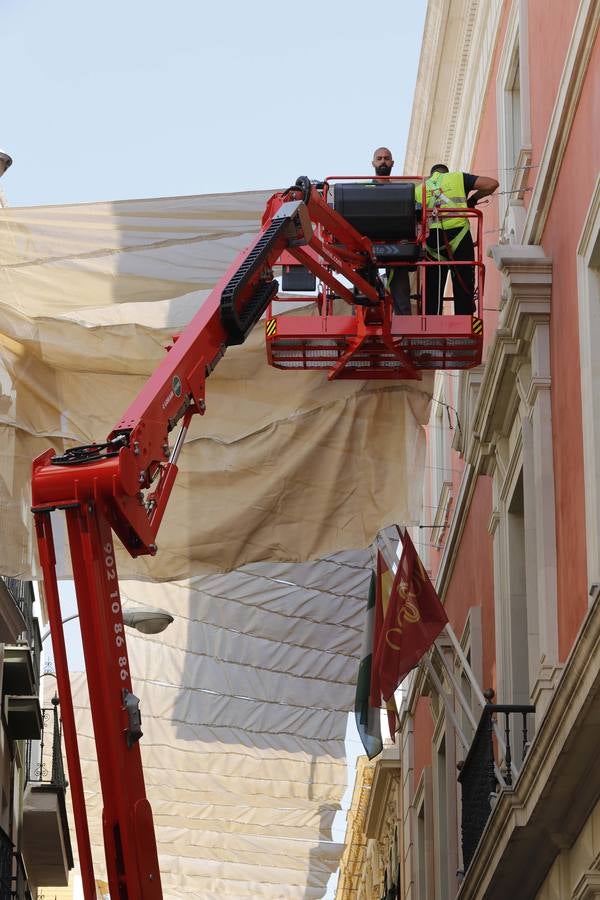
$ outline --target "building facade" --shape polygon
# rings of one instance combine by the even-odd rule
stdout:
[[[336,897],[340,900],[371,900],[382,897],[386,900],[397,898],[401,874],[400,866],[402,834],[400,828],[402,813],[401,771],[398,753],[394,747],[386,747],[378,760],[369,762],[365,757],[359,757],[352,800],[347,817],[347,840],[341,862]]]
[[[428,173],[433,163],[499,179],[499,192],[484,205],[485,345],[483,365],[469,372],[437,374],[428,435],[427,481],[419,539],[420,553],[432,575],[452,626],[406,683],[397,762],[400,782],[398,830],[380,836],[379,857],[388,858],[391,839],[400,861],[398,896],[409,900],[491,900],[513,896],[523,900],[580,900],[600,895],[600,779],[595,762],[599,734],[600,648],[600,371],[594,350],[600,325],[600,5],[592,0],[565,0],[561,4],[529,0],[429,0],[405,169],[407,174]],[[382,816],[373,791],[365,821]],[[381,884],[366,897],[385,897]]]
[[[40,900],[54,896],[51,886],[66,885],[73,861],[65,800],[67,783],[63,764],[59,702],[53,688],[46,690],[42,683],[45,674],[40,672],[41,638],[37,620],[33,614],[34,600],[32,584],[11,578],[0,578],[0,647],[2,698],[0,739],[0,900]],[[40,705],[40,694],[51,697],[47,705]]]

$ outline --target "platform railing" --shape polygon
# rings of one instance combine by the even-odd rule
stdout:
[[[426,284],[428,273],[435,269],[441,269],[442,293],[442,306],[454,300],[452,295],[444,295],[444,284],[451,269],[460,272],[471,269],[473,273],[475,310],[473,314],[482,319],[485,275],[485,265],[483,261],[483,218],[481,210],[471,207],[456,207],[442,206],[431,210],[416,202],[415,207],[415,240],[400,243],[415,243],[421,252],[412,261],[403,263],[381,261],[381,265],[386,265],[390,267],[405,266],[418,273],[417,297],[421,305],[420,317],[427,317],[426,308]],[[467,221],[471,229],[474,248],[474,260],[434,259],[426,253],[426,239],[433,223],[442,224],[442,235],[444,220],[460,218]],[[373,176],[336,176],[327,177],[321,184],[324,200],[331,202],[333,182],[373,182]],[[375,181],[395,183],[410,183],[421,186],[422,197],[426,192],[426,178],[406,175],[391,176],[379,177]],[[441,245],[442,252],[445,246],[442,240]],[[443,251],[442,258],[448,254]]]

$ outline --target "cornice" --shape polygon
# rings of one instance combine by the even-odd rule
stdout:
[[[424,160],[433,112],[433,97],[437,85],[442,54],[442,44],[451,0],[429,0],[425,21],[411,117],[405,162],[405,173],[416,174],[424,171]]]
[[[486,94],[491,74],[497,37],[504,0],[483,0],[475,6],[470,44],[471,49],[465,72],[465,83],[468,89],[468,96],[464,97],[457,114],[454,132],[455,137],[453,145],[449,150],[449,156],[454,167],[471,166],[482,116]]]
[[[462,28],[457,41],[457,55],[454,69],[448,120],[446,132],[446,141],[441,159],[451,161],[447,163],[453,168],[462,165],[464,161],[456,158],[455,149],[458,119],[461,111],[470,107],[469,99],[472,92],[472,85],[467,75],[471,58],[471,51],[475,20],[479,9],[479,0],[470,0],[463,5],[461,17]]]
[[[426,171],[433,162],[444,159],[451,167],[468,167],[472,158],[490,73],[503,0],[430,0],[426,16],[405,161],[405,173],[412,174]]]

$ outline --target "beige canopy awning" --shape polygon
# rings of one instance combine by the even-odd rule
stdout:
[[[257,230],[267,194],[257,193],[0,210],[0,500],[4,533],[0,551],[0,570],[19,577],[32,573],[29,480],[30,461],[50,445],[60,452],[65,446],[104,440],[164,354],[164,345],[185,326],[229,264]],[[180,460],[180,474],[158,540],[160,553],[154,560],[121,558],[121,574],[163,580],[227,570],[258,560],[299,561],[368,545],[379,528],[393,522],[416,521],[420,504],[423,451],[422,425],[427,418],[432,376],[421,382],[328,382],[322,372],[283,372],[267,366],[262,328],[257,326],[244,346],[230,349],[207,383],[207,414],[194,424]],[[59,572],[68,575],[68,565],[60,559]]]
[[[256,564],[234,572],[166,584],[122,583],[123,598],[128,606],[152,604],[169,609],[176,621],[161,635],[143,636],[128,630],[128,647],[135,692],[141,699],[143,737],[141,743],[147,791],[154,813],[164,898],[243,898],[323,898],[328,879],[337,867],[342,848],[332,837],[332,823],[347,784],[345,738],[348,710],[352,709],[371,558],[371,551],[356,551],[305,564]],[[101,808],[92,731],[84,675],[74,675],[73,684],[96,876],[105,877],[101,829]]]

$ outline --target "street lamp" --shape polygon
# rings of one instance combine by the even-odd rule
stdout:
[[[140,632],[146,634],[156,634],[162,632],[174,621],[174,617],[170,614],[162,609],[148,606],[141,606],[134,609],[122,609],[123,622],[126,626],[134,628]],[[79,617],[79,613],[75,613],[62,620],[62,625]],[[41,638],[42,644],[50,634],[50,628],[48,627],[43,634]]]
[[[162,632],[174,621],[174,617],[170,614],[162,609],[148,606],[142,606],[137,608],[125,609],[122,611],[124,624],[135,629],[144,634],[156,634]]]
[[[9,154],[4,151],[0,149],[0,178],[12,164],[13,161]]]

